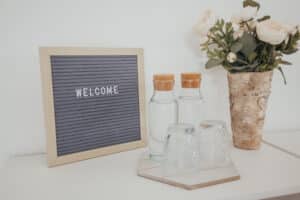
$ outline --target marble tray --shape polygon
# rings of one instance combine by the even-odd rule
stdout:
[[[191,190],[214,185],[234,181],[239,180],[240,176],[238,172],[233,163],[226,165],[226,167],[193,171],[181,173],[177,173],[172,175],[167,175],[163,166],[161,162],[150,160],[148,154],[146,153],[141,156],[141,157],[138,163],[137,174],[142,177],[163,183],[182,188],[189,190]]]

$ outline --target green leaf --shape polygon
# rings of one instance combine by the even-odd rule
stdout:
[[[259,22],[261,22],[267,20],[271,18],[271,16],[265,16],[256,20]]]
[[[287,65],[292,65],[292,63],[281,59],[278,59],[278,63],[280,64]]]
[[[249,66],[247,65],[243,65],[245,66],[230,66],[229,68],[230,70],[243,71],[249,68]]]
[[[260,9],[260,4],[257,2],[253,0],[244,0],[243,5],[243,7],[249,7],[247,6],[253,7],[257,7],[257,9]]]
[[[243,45],[243,49],[242,47],[241,51],[246,57],[249,57],[251,53],[253,53],[255,50],[257,46],[255,38],[250,34],[246,32],[245,32],[241,38],[240,37],[240,41]]]
[[[286,50],[283,50],[282,52],[287,55],[290,55],[295,53],[299,50],[297,49],[290,49]]]
[[[245,60],[243,58],[239,58],[239,56],[236,61],[237,62],[241,64],[248,65],[250,64]]]
[[[254,63],[249,65],[249,68],[253,69],[256,68],[258,68],[256,67],[260,64],[258,63],[260,62],[256,61]]]
[[[280,72],[283,78],[285,86],[287,83],[286,78],[284,73],[281,67],[278,68],[278,69]]]
[[[248,57],[249,62],[252,63],[257,57],[257,53],[256,52],[252,52]]]
[[[237,42],[235,43],[231,46],[231,50],[233,53],[237,53],[238,52],[243,48],[243,44],[241,42]]]
[[[218,66],[225,60],[221,59],[209,59],[211,60],[207,60],[209,61],[207,62],[205,67],[207,68],[205,69],[210,69],[214,67]]]

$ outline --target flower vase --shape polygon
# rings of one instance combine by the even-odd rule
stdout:
[[[254,150],[259,149],[261,145],[264,122],[268,99],[271,91],[271,84],[273,75],[273,71],[268,71],[266,72],[255,72],[233,73],[228,73],[228,79],[230,99],[231,124],[233,135],[233,142],[235,147],[242,149],[250,150]]]

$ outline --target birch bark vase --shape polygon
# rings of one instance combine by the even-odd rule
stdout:
[[[231,123],[233,135],[233,142],[235,147],[243,149],[252,150],[259,149],[261,144],[264,122],[268,99],[271,91],[271,84],[273,75],[273,71],[266,72],[257,72],[233,73],[228,73],[228,78],[230,98]]]

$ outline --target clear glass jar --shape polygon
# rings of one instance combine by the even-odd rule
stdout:
[[[177,102],[173,91],[174,83],[174,75],[170,74],[160,74],[158,75],[154,75],[153,81],[154,85],[154,93],[150,101],[149,106],[149,148],[150,158],[155,160],[159,160],[163,159],[164,155],[164,146],[167,134],[168,126],[171,124],[177,123]]]
[[[181,74],[181,82],[182,90],[180,95],[178,99],[178,123],[192,124],[198,131],[199,123],[205,119],[205,115],[204,102],[203,97],[200,90],[201,77],[201,73],[185,73]]]
[[[166,175],[174,175],[180,173],[191,172],[191,171],[199,169],[201,163],[200,152],[200,146],[198,134],[195,131],[193,125],[189,124],[175,124],[169,126],[167,138],[165,144],[165,150],[164,173]]]
[[[230,138],[225,122],[213,120],[209,120],[201,122],[200,127],[200,132],[199,136],[200,146],[201,168],[205,169],[206,168],[211,168],[222,167],[227,165],[231,163],[230,152],[231,147],[230,144]]]

